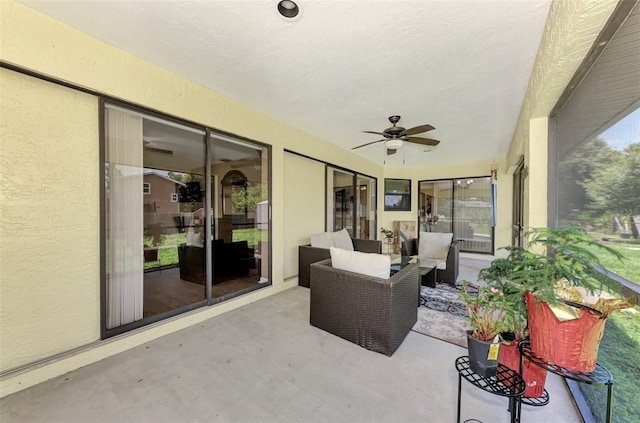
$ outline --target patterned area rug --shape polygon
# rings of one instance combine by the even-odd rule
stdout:
[[[459,299],[459,290],[447,284],[442,284],[438,283],[435,288],[421,287],[421,305],[418,310],[418,319],[412,330],[419,333],[432,337],[466,348],[467,346],[466,330],[470,330],[470,326],[465,320],[467,313],[463,301]]]

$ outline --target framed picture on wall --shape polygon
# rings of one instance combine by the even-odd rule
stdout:
[[[384,211],[411,211],[411,180],[401,179],[395,179],[385,178],[384,203]]]

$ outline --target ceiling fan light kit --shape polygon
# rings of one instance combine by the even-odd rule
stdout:
[[[386,141],[385,145],[387,149],[397,149],[403,146],[403,140],[399,139],[393,139],[391,140]]]

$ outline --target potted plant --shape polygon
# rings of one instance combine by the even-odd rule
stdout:
[[[144,260],[147,262],[158,261],[158,248],[164,241],[166,237],[166,232],[162,225],[158,223],[146,225],[144,228]]]
[[[547,361],[571,370],[592,371],[595,367],[599,342],[603,333],[606,314],[583,304],[578,288],[590,293],[602,289],[605,284],[613,288],[616,283],[611,278],[597,270],[599,259],[593,250],[599,250],[618,258],[622,258],[618,252],[590,237],[584,229],[576,226],[554,228],[536,228],[526,234],[530,248],[543,247],[545,254],[517,247],[507,247],[508,257],[494,260],[489,268],[480,272],[479,278],[492,287],[502,290],[508,300],[521,316],[526,316],[532,351]],[[521,317],[513,328],[521,328],[523,321]]]
[[[521,292],[513,287],[510,282],[514,269],[520,260],[520,254],[524,250],[513,247],[506,247],[510,252],[508,257],[494,260],[489,267],[480,271],[478,275],[479,280],[485,282],[487,286],[496,288],[503,292],[505,299],[509,304],[509,312],[504,317],[505,331],[501,334],[502,342],[497,362],[519,373],[521,359],[518,346],[521,341],[528,338],[527,317],[526,303]],[[523,361],[522,377],[527,388],[523,395],[528,398],[538,398],[543,396],[546,379],[547,371],[528,360]],[[503,383],[509,384],[511,380],[504,380]]]
[[[383,235],[386,244],[392,244],[393,242],[394,235],[393,231],[386,229],[383,227],[381,227],[381,232]]]
[[[498,358],[500,343],[500,334],[507,329],[505,318],[510,312],[508,309],[510,304],[505,300],[504,293],[493,287],[472,287],[469,281],[464,280],[460,296],[464,302],[469,316],[467,319],[473,329],[467,332],[470,368],[477,374],[484,377],[495,376],[497,372]]]

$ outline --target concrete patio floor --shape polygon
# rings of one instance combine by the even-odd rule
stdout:
[[[389,357],[369,351],[309,325],[309,289],[296,287],[235,310],[46,382],[0,400],[0,418],[1,422],[193,422],[197,421],[246,422],[455,422],[458,375],[453,365],[456,357],[466,355],[466,349],[411,331],[394,356]],[[545,407],[523,406],[522,422],[582,422],[562,378],[549,374],[546,385],[552,401]],[[508,422],[507,399],[486,393],[462,381],[462,421],[472,418],[485,422]]]

